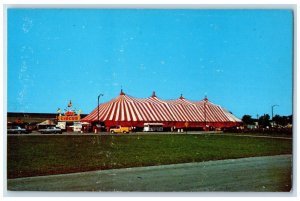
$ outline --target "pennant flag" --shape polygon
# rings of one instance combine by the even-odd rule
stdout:
[[[72,107],[72,104],[71,99],[69,103],[68,102],[68,107]]]

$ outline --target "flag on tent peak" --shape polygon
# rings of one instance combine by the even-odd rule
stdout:
[[[72,104],[71,99],[69,103],[68,102],[68,107],[72,107]]]

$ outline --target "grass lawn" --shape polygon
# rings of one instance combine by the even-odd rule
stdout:
[[[260,138],[247,137],[208,135],[169,135],[145,135],[93,136],[75,135],[70,136],[62,135],[44,136],[40,135],[34,136],[8,136],[7,145],[7,170],[8,178],[67,173],[84,171],[105,169],[144,166],[181,163],[248,157],[287,154],[292,154],[292,140]]]

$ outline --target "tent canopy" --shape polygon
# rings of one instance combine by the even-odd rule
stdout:
[[[134,127],[139,121],[139,125],[149,122],[179,122],[184,123],[188,122],[188,126],[192,126],[196,123],[204,123],[208,122],[215,123],[225,123],[238,124],[242,121],[220,106],[212,103],[206,98],[200,101],[191,101],[186,99],[181,95],[179,99],[173,100],[162,100],[157,97],[154,91],[151,97],[142,99],[140,98],[136,98],[127,95],[121,90],[120,95],[108,102],[99,105],[99,121],[109,124],[118,125],[126,122]],[[93,122],[98,121],[98,108],[96,107],[91,113],[81,120],[84,121]]]

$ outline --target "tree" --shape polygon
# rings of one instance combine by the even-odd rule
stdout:
[[[280,116],[279,115],[275,115],[272,120],[277,124],[275,125],[282,125],[283,122],[283,118]]]
[[[285,126],[290,123],[291,125],[292,123],[292,115],[288,116],[284,116],[276,115],[273,117],[273,121],[277,124],[275,125]]]
[[[293,124],[293,115],[289,115],[288,118],[288,122],[289,124]]]
[[[244,115],[242,118],[243,123],[246,125],[253,125],[254,123],[254,119],[252,119],[251,115]]]
[[[266,128],[266,127],[270,127],[270,116],[267,114],[262,115],[264,116],[259,117],[258,122],[260,126]]]

